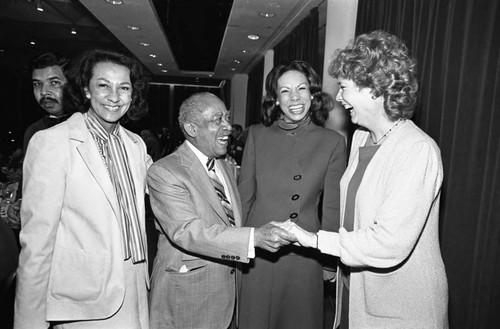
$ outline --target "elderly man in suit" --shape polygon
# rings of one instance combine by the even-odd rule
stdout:
[[[234,328],[239,275],[238,262],[248,263],[250,258],[254,257],[254,246],[274,252],[295,239],[271,222],[259,228],[241,227],[241,205],[233,171],[229,163],[219,158],[226,155],[231,126],[228,120],[228,112],[223,102],[212,93],[199,93],[191,96],[180,105],[179,122],[187,140],[175,152],[152,165],[147,173],[152,207],[158,221],[157,226],[161,232],[152,275],[150,302],[150,328],[188,328],[219,329]]]

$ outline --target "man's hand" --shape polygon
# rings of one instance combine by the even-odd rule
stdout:
[[[291,243],[297,241],[294,235],[279,227],[275,225],[279,224],[275,222],[271,222],[258,228],[254,228],[254,238],[255,246],[266,250],[271,252],[275,252],[283,246]]]

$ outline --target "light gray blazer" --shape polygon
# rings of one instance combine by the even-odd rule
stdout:
[[[123,266],[124,260],[119,218],[119,208],[116,193],[94,141],[87,129],[82,113],[76,113],[65,122],[35,134],[29,144],[23,167],[23,198],[21,210],[22,226],[20,236],[21,250],[17,275],[17,285],[15,305],[15,329],[47,328],[50,321],[94,320],[109,317],[119,309],[124,299],[125,285]],[[143,238],[146,242],[144,200],[146,189],[146,175],[148,166],[151,162],[141,138],[121,127],[121,133],[130,163],[135,189]],[[144,268],[144,285],[148,284],[147,263],[137,264]]]
[[[172,154],[154,163],[147,172],[151,203],[157,222],[157,228],[161,231],[152,276],[150,300],[150,324],[152,329],[163,328],[188,328],[219,329],[228,327],[234,314],[237,291],[237,279],[239,272],[236,268],[236,262],[249,262],[248,255],[251,228],[231,227],[226,214],[204,167],[188,145],[184,143]],[[233,172],[228,163],[222,160],[216,161],[224,177],[232,203],[236,226],[241,226],[241,204]]]

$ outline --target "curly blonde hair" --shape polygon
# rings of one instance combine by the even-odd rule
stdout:
[[[410,57],[405,43],[395,36],[384,31],[378,30],[369,33],[360,35],[354,39],[352,43],[344,49],[336,52],[334,58],[329,67],[329,73],[332,77],[352,80],[359,88],[370,88],[375,97],[383,96],[385,112],[393,120],[412,118],[417,100],[418,84],[416,70],[416,60]]]

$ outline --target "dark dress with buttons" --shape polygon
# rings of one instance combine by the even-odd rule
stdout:
[[[320,230],[339,231],[339,181],[345,169],[345,143],[343,137],[335,131],[317,126],[312,123],[290,130],[283,130],[275,123],[271,126],[255,125],[250,128],[245,148],[241,170],[239,186],[242,202],[244,226],[259,227],[271,221],[284,221],[290,218],[306,230],[314,232]],[[320,255],[316,250],[292,246],[283,247],[275,254],[256,248],[256,258],[244,268],[243,273],[240,300],[240,329],[268,328],[277,329],[307,328],[311,329],[322,328],[323,316],[323,279]]]

